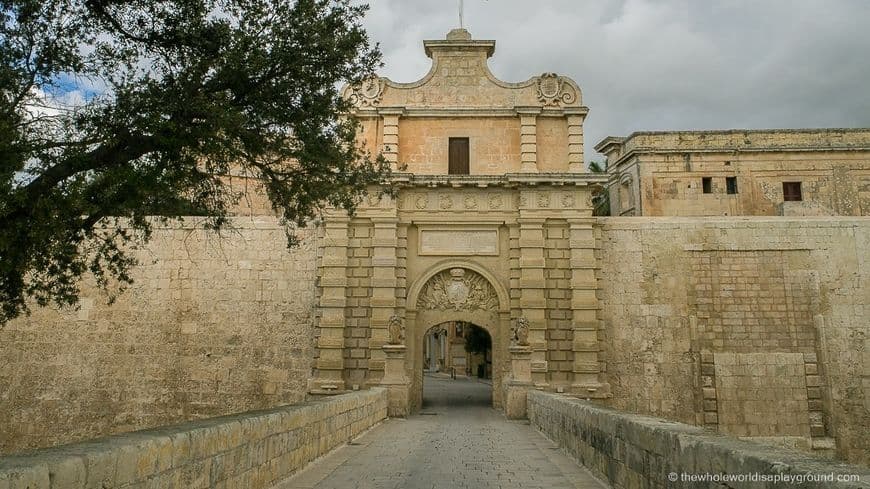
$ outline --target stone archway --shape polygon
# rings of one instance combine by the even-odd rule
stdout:
[[[405,321],[407,334],[408,356],[405,366],[409,368],[411,410],[419,410],[422,404],[423,360],[423,343],[426,332],[433,327],[446,322],[459,321],[475,324],[487,331],[492,339],[493,406],[500,409],[502,405],[502,384],[507,372],[507,348],[510,342],[509,306],[507,292],[487,270],[469,262],[447,262],[432,268],[419,279],[409,290]]]

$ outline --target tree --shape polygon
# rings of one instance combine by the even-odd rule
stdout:
[[[598,216],[610,216],[610,208],[609,193],[606,187],[596,192],[593,198],[593,215]],[[591,161],[588,166],[589,171],[595,173],[606,173],[606,163],[603,164],[596,161]]]
[[[469,325],[469,326],[465,335],[465,348],[466,352],[476,354],[484,354],[491,349],[491,339],[489,333],[482,328],[475,325]]]
[[[79,278],[89,270],[103,288],[113,277],[121,284],[130,283],[130,268],[136,263],[129,250],[149,238],[154,215],[164,219],[193,214],[206,215],[209,228],[227,227],[228,210],[241,197],[220,178],[234,169],[259,180],[286,228],[289,246],[293,244],[294,227],[305,225],[324,205],[352,210],[369,185],[383,181],[389,170],[383,159],[364,154],[354,143],[357,127],[354,119],[341,117],[350,107],[338,94],[341,83],[360,83],[380,65],[380,51],[371,45],[360,22],[366,8],[341,0],[0,0],[0,264],[0,324],[27,311],[30,299],[39,304],[73,305],[77,302]]]

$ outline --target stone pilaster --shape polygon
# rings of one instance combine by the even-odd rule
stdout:
[[[329,393],[346,390],[343,375],[344,364],[343,357],[347,279],[347,267],[348,263],[347,250],[349,242],[348,230],[349,218],[335,213],[329,213],[325,220],[321,264],[319,308],[320,312],[319,325],[320,336],[317,340],[318,356],[315,363],[315,377],[309,382],[309,390],[313,393]]]
[[[399,119],[403,112],[402,108],[382,108],[379,111],[383,119],[383,144],[382,153],[386,161],[390,163],[392,169],[396,171],[398,164],[399,138]]]
[[[531,357],[531,373],[533,383],[537,386],[546,386],[547,382],[546,299],[544,224],[544,218],[518,218],[520,231],[519,242],[519,261],[520,275],[519,282],[521,315],[529,320],[530,326],[529,342],[532,350]],[[527,192],[533,196],[535,192]],[[527,193],[526,189],[520,192]]]
[[[595,249],[596,244],[592,219],[569,219],[570,276],[573,341],[573,377],[572,392],[579,397],[590,398],[609,397],[609,386],[602,382],[601,364],[599,357],[600,352],[597,290]]]
[[[397,284],[397,244],[398,240],[397,227],[398,218],[393,217],[373,218],[371,297],[370,301],[371,313],[371,335],[369,343],[370,352],[369,371],[369,384],[378,384],[384,368],[384,351],[381,347],[388,341],[388,326],[390,317],[396,314],[397,298],[396,290]]]
[[[572,113],[566,108],[567,119],[568,141],[568,171],[574,173],[582,173],[586,171],[584,164],[584,147],[583,125],[585,113]]]
[[[505,398],[504,405],[506,417],[510,419],[522,419],[526,418],[527,410],[527,394],[532,385],[531,362],[532,349],[528,346],[522,345],[513,345],[509,348],[511,363],[510,379],[505,383]]]
[[[521,165],[520,172],[525,173],[536,173],[539,171],[537,163],[537,115],[542,110],[539,108],[518,108],[517,110],[520,120],[521,154]]]
[[[382,347],[385,357],[385,370],[381,385],[385,386],[388,390],[388,415],[391,417],[404,417],[408,415],[410,411],[410,403],[409,380],[405,372],[405,361],[406,345],[395,345],[387,344]]]

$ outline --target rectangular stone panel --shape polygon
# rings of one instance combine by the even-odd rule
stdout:
[[[420,234],[419,255],[476,255],[495,256],[499,254],[498,229],[421,229]]]

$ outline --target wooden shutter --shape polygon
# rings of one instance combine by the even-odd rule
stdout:
[[[448,174],[459,175],[465,174],[466,175],[470,173],[469,166],[469,138],[449,138],[449,152],[448,156],[449,160],[448,170]]]
[[[801,183],[799,182],[783,182],[783,201],[802,201]]]

